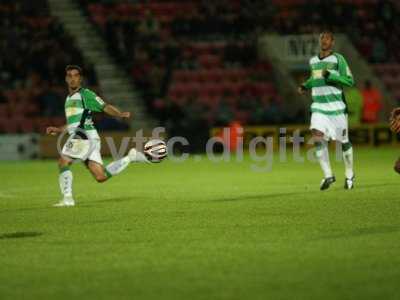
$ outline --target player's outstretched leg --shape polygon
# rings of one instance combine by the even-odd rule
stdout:
[[[353,151],[352,144],[349,142],[342,144],[342,149],[343,159],[345,166],[345,179],[344,188],[347,189],[353,189],[355,177],[353,167]]]
[[[90,160],[86,160],[85,163],[87,167],[97,182],[101,183],[107,181],[108,179],[112,177],[112,174],[108,174],[106,170],[103,165],[98,162]],[[127,165],[123,168],[125,169]]]
[[[313,138],[316,149],[315,153],[320,165],[322,170],[324,174],[324,178],[321,183],[320,188],[320,190],[324,190],[329,188],[331,184],[335,182],[336,180],[332,173],[332,170],[330,164],[328,147],[328,143],[323,138],[323,133],[319,131],[315,130],[312,131],[313,134]]]
[[[107,178],[110,178],[120,173],[132,162],[142,162],[149,163],[149,162],[143,153],[140,152],[133,148],[129,151],[128,155],[118,160],[112,162],[105,167],[105,171]]]
[[[140,152],[135,149],[131,149],[128,154],[128,155],[118,160],[112,162],[105,167],[99,163],[94,161],[88,160],[86,164],[88,168],[96,180],[97,182],[101,183],[106,181],[112,177],[119,174],[126,169],[131,162],[144,162],[149,163],[149,162],[143,153]]]
[[[138,151],[134,148],[133,148],[129,151],[128,156],[129,157],[131,162],[139,162],[150,163],[150,162],[147,158],[143,153]]]
[[[125,170],[129,163],[134,162],[139,162],[150,163],[143,153],[140,152],[133,148],[129,151],[128,155],[107,165],[105,168],[105,172],[108,178],[109,178],[118,174],[124,170]]]
[[[60,173],[59,176],[59,184],[61,192],[63,196],[63,199],[53,206],[57,207],[74,206],[75,202],[72,195],[72,190],[73,176],[71,171],[69,167],[72,162],[70,159],[65,157],[61,157],[58,162],[59,166]]]

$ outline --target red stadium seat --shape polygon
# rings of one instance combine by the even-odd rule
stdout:
[[[52,126],[52,119],[47,117],[37,117],[33,119],[34,126],[35,128],[35,132],[40,132],[38,133],[44,134],[48,126]]]
[[[8,105],[6,104],[0,104],[0,120],[5,119],[7,119],[9,114]]]
[[[232,69],[226,71],[226,76],[230,79],[228,80],[234,81],[238,81],[245,80],[247,77],[248,71],[245,69]]]
[[[7,90],[3,92],[3,93],[7,100],[7,102],[12,103],[16,102],[18,97],[17,92],[14,90]]]
[[[173,77],[173,81],[178,83],[183,82],[187,82],[191,80],[191,72],[186,70],[178,70],[174,72]]]
[[[91,15],[104,15],[105,13],[105,8],[100,4],[89,4],[88,7],[88,11],[89,11]]]
[[[6,120],[1,120],[0,125],[0,132],[7,133],[17,133],[18,131],[18,122],[15,120],[11,118]]]
[[[102,28],[104,28],[105,24],[107,20],[108,19],[104,16],[100,15],[96,15],[92,16],[92,19],[94,23],[95,23]]]
[[[221,58],[215,55],[203,55],[199,57],[199,62],[201,65],[202,66],[208,69],[217,68],[221,66]]]
[[[243,85],[239,83],[230,82],[226,82],[222,84],[221,85],[224,92],[229,92],[234,95],[239,95],[242,89]]]
[[[207,77],[207,81],[214,82],[218,82],[225,81],[227,80],[225,76],[224,77],[224,73],[223,69],[218,68],[216,69],[211,69],[207,71],[203,71],[205,72],[205,76]]]
[[[132,4],[126,3],[121,3],[117,5],[114,10],[115,10],[116,13],[121,16],[133,16],[135,12],[135,8]]]
[[[242,111],[236,110],[235,113],[235,120],[242,124],[246,124],[248,121],[250,117],[250,113],[246,111]]]
[[[35,132],[35,130],[34,121],[31,119],[23,119],[21,120],[20,120],[18,125],[19,129],[20,132],[25,133],[30,133]]]
[[[217,83],[211,83],[207,85],[207,90],[209,91],[209,95],[211,95],[213,97],[217,96],[220,97],[222,96],[224,92],[224,88],[223,84]]]

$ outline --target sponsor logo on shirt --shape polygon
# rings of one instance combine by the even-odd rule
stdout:
[[[322,78],[322,70],[313,70],[312,73],[312,75],[314,79],[321,78]]]
[[[97,98],[95,98],[97,102],[101,105],[104,105],[105,104],[103,100],[98,96],[95,97]]]

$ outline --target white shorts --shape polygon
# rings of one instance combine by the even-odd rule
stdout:
[[[98,163],[103,165],[103,163],[100,150],[101,150],[101,143],[99,139],[90,139],[86,140],[78,139],[69,139],[63,147],[62,151],[62,155],[75,159],[79,159],[83,161],[90,160]]]
[[[342,143],[349,143],[348,130],[348,119],[347,114],[343,114],[330,116],[320,113],[314,112],[311,117],[311,122],[310,129],[315,129],[324,133],[324,139],[328,141],[332,139]]]

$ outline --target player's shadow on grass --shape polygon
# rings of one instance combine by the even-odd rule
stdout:
[[[392,184],[384,183],[379,183],[365,184],[361,183],[361,184],[356,186],[355,189],[366,189],[380,187],[397,186],[398,186],[398,183],[390,183]]]
[[[37,232],[31,231],[33,232],[17,232],[0,234],[0,240],[7,239],[15,239],[26,238],[30,238],[40,236],[44,234],[41,232]]]
[[[93,203],[116,203],[130,201],[134,200],[134,198],[132,197],[116,197],[112,198],[100,199],[95,200],[85,201],[84,200],[77,205],[84,207],[87,206],[94,206],[90,204]]]
[[[237,197],[221,198],[212,200],[209,202],[230,202],[246,200],[263,200],[288,196],[292,196],[296,195],[297,196],[303,194],[308,194],[309,192],[304,193],[294,192],[289,192],[285,193],[266,194],[250,195],[245,195]]]
[[[0,214],[12,212],[21,212],[28,211],[43,210],[54,209],[54,208],[50,206],[45,206],[47,207],[29,207],[25,208],[11,209],[0,210]]]
[[[268,194],[250,195],[246,195],[235,197],[229,197],[210,200],[210,202],[231,202],[245,200],[261,200],[277,198],[282,197],[293,196],[306,195],[311,193],[309,192],[315,192],[312,190],[308,190],[310,191],[302,192],[296,192],[278,193]],[[363,184],[357,185],[355,189],[367,189],[379,187],[396,186],[398,186],[398,184],[373,183],[371,184]],[[339,190],[345,191],[344,189],[343,188],[337,189],[339,188],[333,188],[332,190],[340,191]],[[346,191],[347,192],[351,193],[351,191]],[[320,191],[318,190],[314,190],[318,192]]]
[[[376,227],[371,227],[361,228],[348,232],[339,233],[335,234],[322,236],[311,240],[314,241],[325,240],[332,239],[337,239],[348,238],[359,237],[369,235],[374,235],[390,233],[398,232],[400,231],[400,227],[398,226],[374,226]]]

